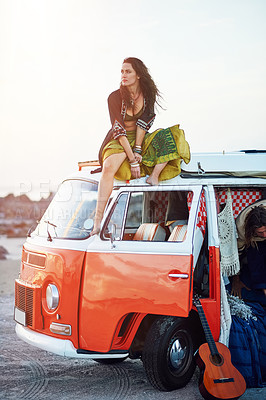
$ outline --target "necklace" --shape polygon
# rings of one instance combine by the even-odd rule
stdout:
[[[137,97],[131,99],[130,102],[132,105],[133,107],[134,105],[139,98],[141,94],[141,92],[139,92],[139,95],[138,93]]]

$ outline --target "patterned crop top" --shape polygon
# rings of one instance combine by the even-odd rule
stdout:
[[[123,121],[136,121],[136,125],[138,126],[147,133],[154,121],[155,117],[154,110],[150,110],[147,106],[146,101],[144,97],[144,105],[143,109],[139,111],[140,112],[133,116],[127,115],[127,108],[125,103],[122,99],[121,95],[120,90],[115,90],[117,91],[111,93],[108,98],[108,105],[112,127],[108,134],[108,136],[105,141],[112,139],[116,139],[121,136],[127,136],[126,129]]]

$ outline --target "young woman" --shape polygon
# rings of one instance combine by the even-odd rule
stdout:
[[[99,154],[99,159],[102,166],[102,175],[100,180],[94,225],[91,235],[98,234],[105,207],[113,188],[113,179],[128,180],[148,175],[146,182],[151,185],[157,185],[159,181],[172,178],[180,173],[180,165],[182,158],[187,164],[190,159],[190,151],[183,132],[178,125],[167,129],[159,129],[152,133],[148,132],[155,118],[154,107],[160,96],[159,92],[147,68],[142,61],[136,58],[131,57],[125,59],[122,64],[120,89],[111,93],[108,99],[108,105],[112,127],[108,133],[101,147]]]
[[[247,301],[255,301],[260,303],[264,306],[266,306],[266,200],[261,200],[257,206],[251,205],[242,212],[236,222],[239,237],[238,239],[239,249],[241,253],[241,258],[246,255],[246,263],[243,264],[239,274],[232,277],[232,288],[231,293],[235,296],[242,298]]]

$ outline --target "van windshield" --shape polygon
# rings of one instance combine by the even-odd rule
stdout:
[[[82,239],[88,237],[92,227],[88,228],[88,224],[84,224],[88,219],[92,220],[94,216],[96,206],[98,185],[95,183],[78,180],[67,180],[61,184],[55,196],[43,216],[40,222],[33,233],[33,235],[44,236],[50,239],[55,238],[70,239]]]

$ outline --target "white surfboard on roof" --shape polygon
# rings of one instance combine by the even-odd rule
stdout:
[[[243,173],[247,172],[249,176],[250,172],[266,173],[266,150],[248,150],[246,151],[229,152],[215,153],[191,153],[191,160],[188,165],[183,162],[181,163],[182,172],[203,174],[209,172],[214,172],[218,173],[227,172],[232,172],[236,173],[239,172]]]

